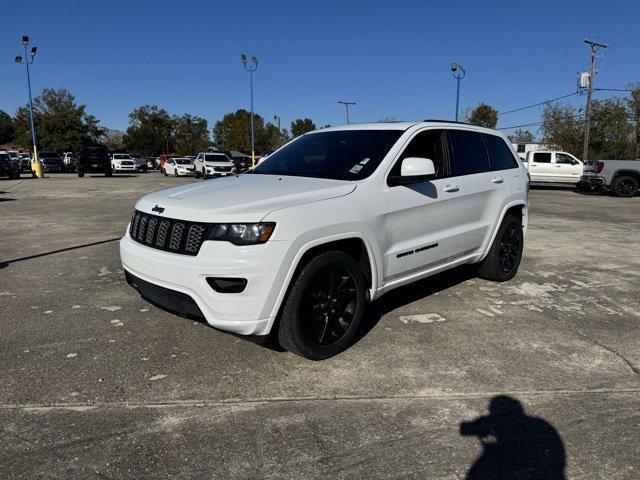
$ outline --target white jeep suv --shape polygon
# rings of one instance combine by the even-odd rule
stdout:
[[[210,177],[216,177],[232,175],[236,173],[235,165],[227,155],[221,152],[200,152],[193,161],[195,169],[195,174],[196,178],[201,176],[202,178],[206,179]]]
[[[329,128],[307,133],[279,149],[252,171],[212,183],[188,184],[148,195],[139,200],[127,232],[119,244],[127,281],[152,303],[183,316],[202,319],[221,330],[264,338],[272,332],[284,348],[310,359],[325,359],[347,348],[360,328],[365,304],[395,288],[462,264],[478,264],[478,276],[495,281],[507,281],[515,275],[521,258],[527,221],[528,177],[507,137],[493,130],[456,123],[429,121],[417,123],[381,123]]]

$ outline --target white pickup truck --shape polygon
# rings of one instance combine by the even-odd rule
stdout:
[[[633,197],[638,193],[640,186],[640,159],[636,160],[600,160],[586,167],[582,178],[582,182],[585,186],[598,188],[610,192],[619,197]]]
[[[567,152],[547,150],[528,151],[523,159],[524,166],[528,171],[532,182],[576,183],[580,183],[584,168],[583,162]]]

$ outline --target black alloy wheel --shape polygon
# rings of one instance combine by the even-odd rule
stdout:
[[[354,318],[358,299],[357,295],[355,279],[346,269],[336,266],[328,266],[317,272],[303,295],[299,313],[300,317],[304,318],[303,331],[308,341],[317,346],[325,347],[336,343],[345,335]]]
[[[499,263],[501,271],[506,274],[509,274],[517,267],[521,253],[522,247],[522,227],[512,223],[504,230],[503,235],[500,241],[499,254]]]

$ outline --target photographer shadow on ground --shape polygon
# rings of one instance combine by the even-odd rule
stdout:
[[[482,446],[483,451],[468,471],[465,479],[470,480],[565,480],[565,449],[561,438],[553,426],[541,418],[527,415],[521,403],[515,398],[508,396],[497,396],[492,398],[488,406],[489,414],[460,424],[460,436],[477,436]]]

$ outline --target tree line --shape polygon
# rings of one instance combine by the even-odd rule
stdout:
[[[212,147],[223,150],[251,153],[250,112],[242,109],[227,114],[210,128],[208,121],[204,118],[186,113],[181,115],[172,115],[166,110],[155,105],[145,105],[135,108],[129,115],[129,124],[125,132],[101,126],[98,118],[86,112],[86,106],[77,104],[75,97],[66,89],[46,89],[32,101],[39,149],[55,151],[76,151],[85,146],[102,145],[112,150],[123,150],[146,156],[157,156],[163,153],[176,153],[182,155],[194,154]],[[275,150],[293,138],[316,129],[314,122],[307,117],[292,121],[290,130],[282,129],[264,119],[260,114],[254,114],[254,128],[256,153]],[[28,107],[19,107],[13,117],[0,109],[0,144],[12,142],[27,149],[32,143]]]
[[[629,86],[626,98],[612,97],[602,100],[593,100],[592,106],[589,148],[589,159],[629,159],[640,158],[640,84]],[[584,107],[577,107],[567,104],[547,104],[544,109],[539,129],[539,140],[553,148],[566,151],[580,158],[583,146],[585,115]],[[469,123],[490,128],[496,128],[498,121],[498,110],[484,102],[462,113],[464,120]],[[518,128],[508,137],[515,142],[532,142],[537,137],[529,130]]]
[[[97,118],[86,111],[86,106],[77,104],[75,97],[65,89],[45,89],[33,102],[39,149],[59,151],[76,151],[84,146],[103,145],[112,150],[123,150],[147,156],[157,156],[162,153],[193,154],[211,147],[251,154],[250,112],[240,109],[226,114],[210,128],[207,119],[190,114],[172,115],[166,110],[155,105],[145,105],[135,108],[129,115],[129,127],[123,132],[103,127]],[[590,134],[590,159],[624,159],[637,158],[640,144],[640,83],[629,87],[629,94],[623,98],[615,97],[593,101]],[[581,156],[584,131],[584,109],[567,104],[548,104],[544,109],[537,136],[540,141],[553,147]],[[300,118],[293,121],[289,130],[280,128],[257,113],[254,117],[254,135],[257,154],[276,149],[296,137],[317,128],[310,118]],[[31,146],[31,133],[28,107],[22,106],[11,116],[0,109],[0,144],[11,142],[24,147]],[[463,120],[469,123],[490,128],[496,128],[499,114],[497,109],[485,103],[481,104],[463,111]],[[512,141],[532,141],[537,137],[529,130],[517,129],[509,136]]]

